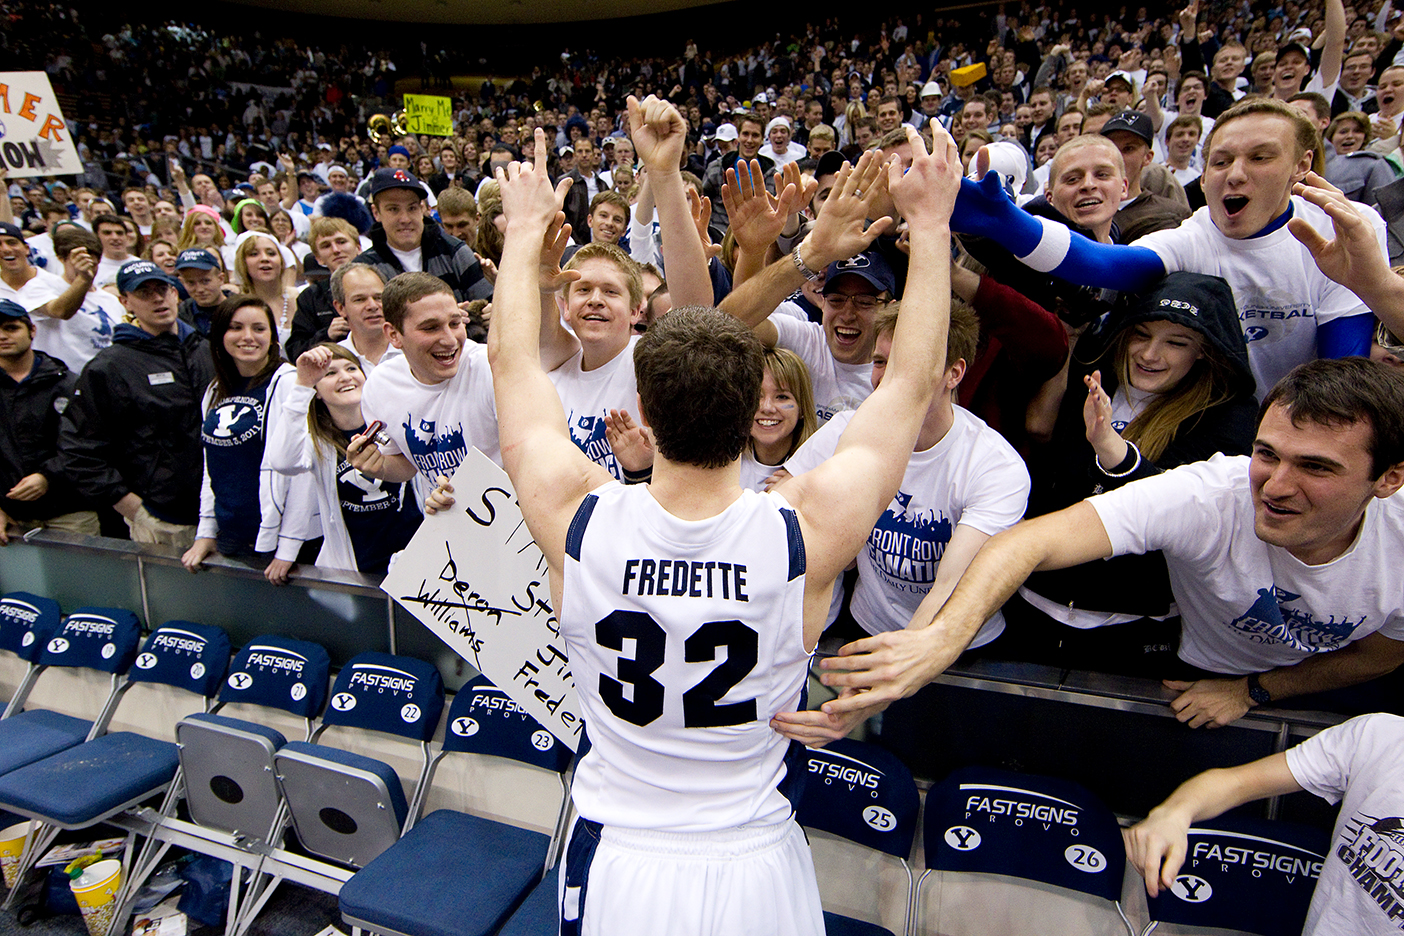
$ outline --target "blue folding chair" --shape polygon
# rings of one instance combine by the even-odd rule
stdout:
[[[324,860],[359,869],[400,838],[410,812],[402,781],[394,768],[382,761],[320,742],[333,727],[373,732],[418,742],[422,761],[415,790],[422,788],[433,763],[429,744],[436,731],[445,700],[442,679],[437,669],[422,660],[368,651],[353,658],[338,675],[329,704],[310,742],[289,742],[274,754],[277,778],[302,848]]]
[[[315,642],[262,634],[243,647],[232,661],[212,711],[188,715],[175,726],[188,820],[165,816],[154,834],[161,844],[141,870],[150,873],[173,844],[234,864],[225,932],[235,933],[241,920],[251,922],[253,915],[242,912],[271,895],[271,877],[261,872],[271,850],[279,844],[288,819],[276,782],[273,754],[287,742],[282,732],[258,722],[219,713],[232,703],[290,715],[302,722],[302,738],[311,737],[313,722],[325,706],[330,680],[330,659],[326,650]]]
[[[558,936],[561,921],[558,895],[560,867],[558,863],[528,895],[498,932],[496,936]]]
[[[0,720],[11,714],[10,702],[17,694],[19,688],[32,672],[40,651],[63,621],[59,604],[51,599],[24,592],[12,592],[0,598],[0,651],[18,658],[12,663],[22,663],[12,689],[8,692],[6,708],[0,714]],[[7,660],[7,671],[13,668]]]
[[[160,811],[147,821],[130,826],[125,857],[127,875],[116,900],[120,908],[132,886],[131,862],[136,835],[148,836],[160,816],[170,814],[176,802],[178,757],[175,744],[127,731],[106,731],[121,698],[142,684],[169,686],[200,696],[202,709],[215,694],[229,662],[229,637],[218,628],[178,621],[155,630],[137,657],[132,636],[136,627],[135,615],[86,609],[72,614],[49,642],[41,659],[74,655],[115,662],[114,669],[128,670],[95,723],[88,740],[0,776],[0,806],[41,823],[44,828],[32,834],[19,868],[22,875],[43,852],[59,830],[85,828],[123,813],[146,800],[166,792]]]
[[[1318,829],[1281,822],[1243,818],[1222,817],[1189,829],[1186,858],[1171,888],[1147,900],[1150,922],[1141,936],[1147,936],[1161,924],[1208,928],[1267,936],[1300,936],[1314,890],[1330,845],[1330,834]]]
[[[573,753],[481,675],[460,689],[451,705],[442,749],[432,767],[450,752],[506,759],[555,773],[560,785],[560,805],[551,835],[448,809],[439,809],[419,821],[397,842],[364,867],[341,888],[339,900],[343,919],[357,931],[363,929],[389,936],[485,936],[503,925],[531,889],[541,884],[545,872],[553,862],[569,804],[564,774],[571,764]],[[517,921],[521,928],[555,915],[554,887],[541,886],[533,896],[533,917]]]
[[[916,833],[920,805],[919,795],[910,771],[896,756],[873,745],[844,738],[819,749],[805,750],[802,762],[805,773],[802,796],[797,809],[797,821],[809,831],[825,912],[824,917],[827,936],[858,936],[862,934],[897,936],[907,933],[915,882],[908,860]],[[900,893],[900,914],[893,908]]]
[[[918,884],[915,913],[918,925],[926,932],[1026,934],[1074,931],[1069,921],[1077,920],[1076,932],[1137,935],[1119,903],[1125,875],[1125,851],[1118,823],[1111,811],[1086,789],[1070,781],[978,767],[959,769],[928,791],[923,836],[927,869]],[[972,884],[971,894],[958,893],[962,883]],[[1031,882],[1033,886],[1015,884],[1010,878]]]

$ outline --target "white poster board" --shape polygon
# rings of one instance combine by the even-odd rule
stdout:
[[[82,174],[84,170],[46,72],[0,72],[0,160],[7,167],[10,178]]]
[[[574,752],[584,723],[557,618],[551,607],[546,561],[527,529],[507,475],[477,449],[472,449],[452,478],[455,507],[426,518],[380,587]]]

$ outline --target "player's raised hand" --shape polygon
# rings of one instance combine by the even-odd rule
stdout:
[[[928,153],[924,141],[916,129],[907,125],[906,130],[913,157],[912,167],[904,173],[900,161],[894,160],[887,164],[887,187],[897,208],[915,228],[923,224],[946,224],[952,213],[959,190],[962,171],[958,148],[951,136],[939,125],[933,127],[934,152]]]
[[[647,167],[655,171],[680,171],[687,136],[687,123],[675,105],[654,95],[649,95],[641,101],[631,94],[627,99],[631,140],[638,155]]]
[[[559,184],[552,186],[547,170],[548,155],[544,131],[537,127],[534,136],[534,162],[515,162],[495,170],[502,198],[504,216],[507,220],[508,234],[515,228],[532,231],[537,236],[549,229],[573,180],[563,176]]]

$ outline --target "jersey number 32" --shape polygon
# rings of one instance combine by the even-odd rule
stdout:
[[[728,692],[750,673],[758,661],[758,632],[737,620],[707,621],[684,641],[684,658],[687,663],[715,661],[717,648],[726,647],[726,659],[696,685],[682,693],[683,723],[687,728],[709,728],[744,724],[757,719],[756,699],[718,705]],[[637,726],[646,726],[664,714],[665,687],[651,675],[664,663],[667,634],[652,616],[643,612],[615,610],[596,624],[596,641],[602,648],[622,652],[624,639],[635,640],[634,658],[619,657],[616,678],[601,674],[599,689],[602,699],[614,715]],[[625,697],[624,684],[632,686],[632,699]]]

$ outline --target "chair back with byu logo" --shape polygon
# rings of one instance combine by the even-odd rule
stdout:
[[[24,592],[11,592],[0,599],[0,649],[12,652],[27,662],[36,662],[42,649],[52,637],[62,622],[61,608],[55,600]]]
[[[325,706],[330,670],[330,658],[326,649],[316,643],[275,635],[263,635],[253,639],[236,655],[219,696],[219,703],[244,703],[281,709],[305,719],[315,718]]]
[[[451,705],[443,743],[443,752],[483,754],[507,758],[559,773],[564,772],[571,762],[573,752],[561,743],[532,716],[523,710],[502,690],[480,675],[459,689]]]
[[[796,765],[805,772],[796,818],[808,831],[825,912],[826,930],[831,934],[857,932],[906,933],[913,891],[913,876],[908,862],[917,828],[920,803],[917,788],[909,769],[892,753],[860,741],[842,739],[818,749],[805,749]],[[890,857],[873,856],[871,849]]]
[[[927,932],[998,933],[1002,936],[1056,932],[1064,934],[1135,932],[1119,903],[1125,880],[1125,849],[1117,819],[1105,805],[1081,785],[1065,780],[980,767],[961,768],[927,791],[922,845],[927,869],[919,883],[915,903],[919,925]]]
[[[39,663],[46,666],[83,667],[114,674],[126,673],[136,657],[142,625],[136,614],[125,609],[100,607],[82,607],[70,614],[40,651]]]
[[[173,619],[154,631],[136,658],[128,677],[130,682],[160,683],[177,687],[209,699],[214,698],[220,690],[230,659],[231,648],[228,634],[220,627]]]
[[[358,654],[340,671],[328,706],[322,720],[323,728],[340,726],[385,732],[423,742],[432,740],[442,713],[445,694],[440,673],[432,665],[417,659],[371,651]]]
[[[1325,831],[1288,823],[1247,818],[1222,817],[1211,822],[1200,823],[1189,830],[1186,857],[1172,887],[1147,901],[1151,920],[1183,926],[1222,928],[1267,936],[1298,936],[1302,931],[1309,906],[1331,839]]]

